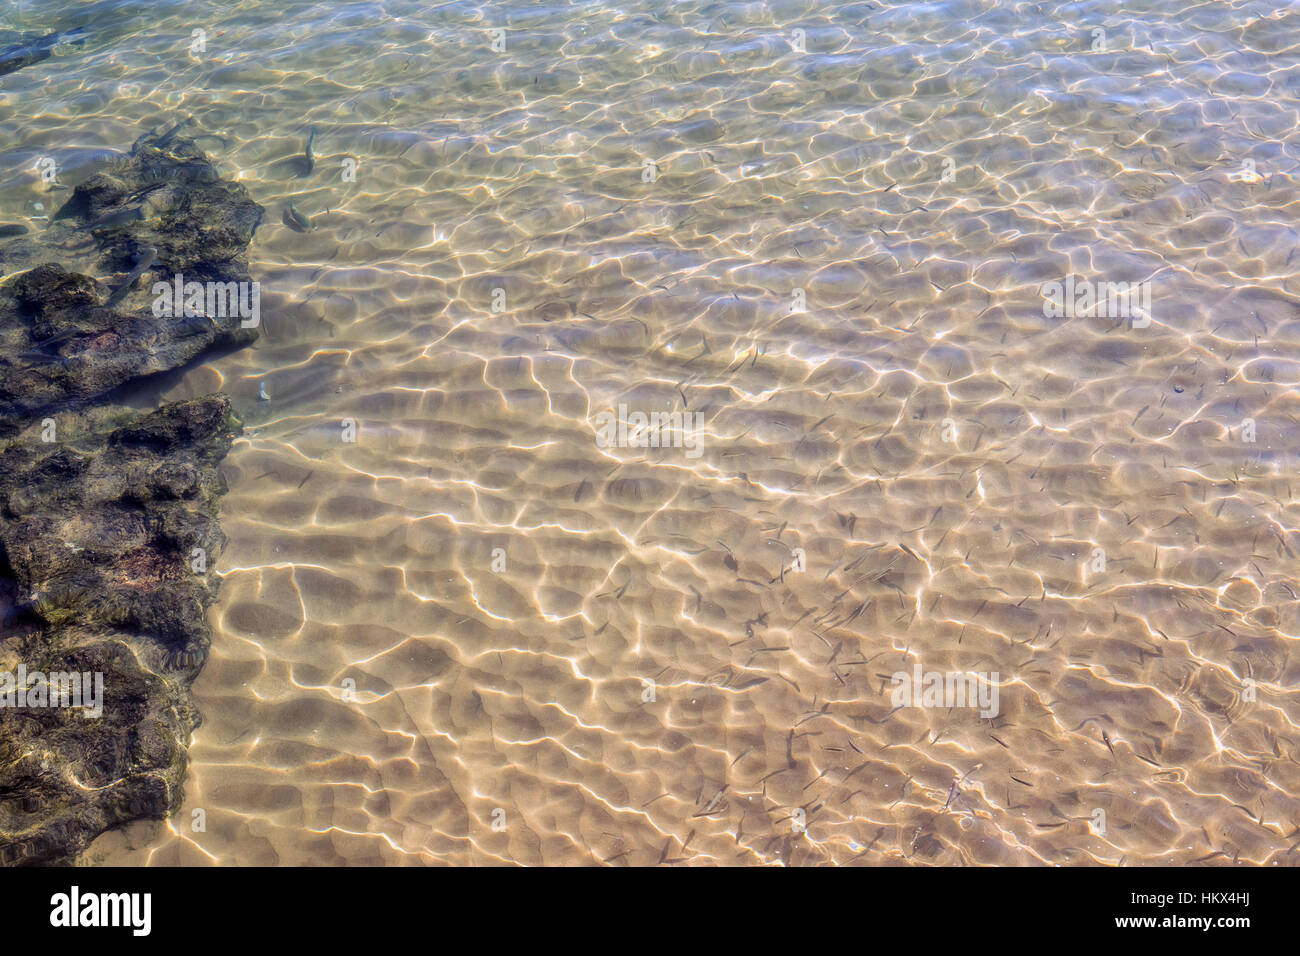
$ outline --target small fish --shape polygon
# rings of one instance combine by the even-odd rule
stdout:
[[[25,234],[30,231],[27,226],[20,224],[8,224],[0,226],[0,238],[8,238]]]
[[[265,388],[265,382],[261,381],[259,384],[259,393],[258,397],[260,401],[270,401],[271,399]]]
[[[729,569],[733,571],[738,571],[738,562],[731,550],[727,545],[720,540],[716,541],[727,551],[727,555],[724,559],[724,565]]]
[[[122,200],[122,204],[132,204],[137,202],[164,188],[167,182],[154,182],[140,188],[129,195],[126,199]],[[144,209],[142,208],[139,218],[146,218]]]
[[[298,232],[305,233],[311,229],[312,225],[310,219],[298,212],[292,203],[288,203],[281,220],[288,226]]]
[[[63,344],[82,334],[79,330],[74,328],[38,342],[33,343],[31,348],[19,353],[19,357],[40,361],[48,361],[60,358],[58,350]]]
[[[144,218],[142,209],[136,207],[120,209],[107,214],[94,222],[89,224],[86,228],[92,231],[117,228]]]
[[[313,127],[307,141],[303,156],[297,159],[296,164],[298,171],[298,178],[304,178],[310,175],[314,169],[315,159],[313,151],[314,141],[318,131]]]
[[[945,811],[950,806],[954,798],[960,793],[959,782],[959,778],[954,778],[946,799],[944,806]]]
[[[157,248],[147,247],[142,251],[140,259],[127,278],[110,296],[105,305],[112,306],[120,302],[126,295],[140,277],[150,268],[157,258]]]
[[[194,120],[192,116],[184,119],[177,123],[155,140],[155,146],[160,149],[165,148],[171,144],[183,128]]]

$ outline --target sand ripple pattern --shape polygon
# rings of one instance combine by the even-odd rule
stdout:
[[[2,217],[35,216],[55,200],[32,166],[48,153],[75,183],[145,127],[193,112],[214,156],[273,212],[250,251],[268,325],[258,347],[216,359],[137,396],[142,403],[227,388],[250,427],[227,461],[226,551],[212,660],[194,689],[203,714],[184,810],[168,824],[105,836],[92,862],[266,864],[1022,864],[1295,863],[1300,789],[1298,708],[1300,341],[1296,255],[1300,11],[1265,2],[604,3],[537,5],[289,3],[130,5],[98,46],[6,78],[0,94]],[[1151,322],[1044,316],[1041,285],[1065,278],[1152,283]],[[889,676],[913,668],[999,673],[1000,711],[891,706]],[[599,447],[596,415],[618,406],[703,416],[699,458],[680,448]],[[317,170],[298,179],[291,160],[314,125]],[[4,27],[31,28],[52,4],[19,3]],[[314,222],[304,235],[279,223],[287,200]],[[207,53],[188,53],[193,28],[207,29]]]

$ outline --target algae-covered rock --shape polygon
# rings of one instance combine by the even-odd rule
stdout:
[[[264,212],[240,184],[221,181],[216,168],[192,141],[175,136],[175,132],[138,139],[128,157],[110,172],[100,173],[79,185],[44,234],[14,238],[0,245],[0,268],[16,274],[0,288],[0,435],[7,435],[38,415],[79,408],[131,380],[182,366],[213,347],[235,348],[256,340],[259,315],[248,317],[237,306],[254,301],[244,253]],[[209,291],[201,308],[187,310],[185,298],[171,295],[168,309],[159,309],[155,283],[177,284],[193,283]],[[92,276],[66,268],[65,261],[77,247],[93,248]]]
[[[87,708],[0,706],[0,863],[68,860],[105,829],[138,817],[161,817],[178,805],[187,742],[198,720],[188,692],[211,643],[204,610],[214,600],[218,583],[212,568],[225,542],[215,519],[225,484],[217,466],[240,428],[224,395],[214,395],[166,406],[148,415],[118,413],[79,429],[74,421],[65,440],[47,443],[38,435],[9,443],[0,454],[0,569],[9,590],[0,672],[102,674],[102,713],[86,717]]]
[[[177,271],[198,281],[247,281],[246,249],[263,216],[263,208],[251,199],[243,185],[222,180],[216,167],[196,144],[172,131],[159,135],[147,135],[137,140],[126,160],[110,171],[98,173],[76,187],[73,195],[54,216],[55,221],[70,220],[94,236],[104,254],[103,264],[123,271],[133,267],[144,249],[157,249],[154,272],[169,280]]]
[[[240,427],[224,394],[174,403],[147,414],[105,403],[114,390],[148,375],[180,367],[215,346],[234,347],[253,341],[258,325],[211,293],[251,285],[243,256],[263,212],[240,185],[222,181],[214,165],[178,128],[139,139],[123,163],[82,183],[43,233],[0,236],[0,272],[10,276],[0,289],[0,864],[69,863],[101,832],[137,818],[162,818],[179,807],[189,739],[199,720],[189,691],[211,644],[204,613],[218,590],[213,568],[225,542],[216,519],[225,485],[218,467]],[[154,283],[173,283],[173,298],[153,289]],[[209,298],[187,296],[190,282]]]

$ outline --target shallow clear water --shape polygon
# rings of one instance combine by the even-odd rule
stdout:
[[[1296,247],[1300,11],[1274,2],[593,3],[18,2],[0,10],[0,31],[47,31],[93,16],[90,41],[0,80],[0,222],[35,226],[68,195],[40,178],[46,156],[74,186],[147,130],[193,115],[201,146],[268,211],[248,256],[263,293],[260,343],[142,388],[139,404],[228,390],[248,428],[226,461],[223,578],[184,807],[171,821],[105,835],[86,858],[105,863],[821,863],[1291,863],[1300,802],[1298,507],[1300,344]],[[890,676],[914,670],[987,674],[1000,693],[992,719],[967,706],[895,706]],[[617,409],[700,414],[686,447],[602,447],[599,414]],[[1128,315],[1045,316],[1043,285],[1149,282],[1149,306]],[[315,170],[300,178],[294,160],[315,128]],[[313,225],[301,234],[281,222],[288,202]]]

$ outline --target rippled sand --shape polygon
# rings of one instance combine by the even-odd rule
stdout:
[[[1300,331],[1296,253],[1300,15],[1263,2],[607,3],[563,7],[267,2],[131,5],[86,49],[0,80],[0,221],[27,221],[62,201],[33,167],[53,155],[70,185],[147,128],[194,114],[204,147],[269,210],[249,257],[263,290],[264,336],[255,348],[212,360],[134,396],[142,404],[226,389],[248,427],[226,462],[225,551],[212,657],[194,689],[202,713],[183,810],[165,825],[138,825],[98,840],[87,862],[138,864],[848,863],[1025,864],[1295,863],[1300,789],[1297,701]],[[1071,275],[1093,281],[1152,281],[1152,322],[1044,317],[1041,285]],[[970,708],[893,708],[889,676],[915,667],[999,674],[1000,713],[989,721]],[[596,415],[616,407],[703,414],[700,449],[599,447]],[[22,2],[0,26],[35,30],[71,4]],[[316,170],[298,179],[292,162],[315,126]],[[315,224],[301,235],[280,222],[288,199]],[[189,53],[192,29],[207,29],[207,52]]]

